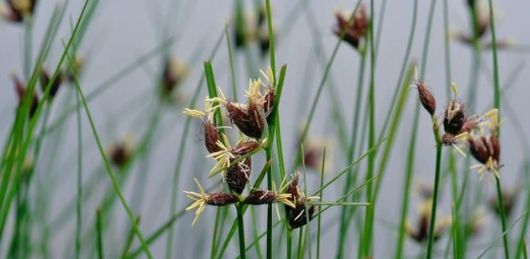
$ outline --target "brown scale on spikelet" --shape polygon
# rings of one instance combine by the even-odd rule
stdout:
[[[344,12],[336,12],[335,15],[337,22],[336,27],[332,30],[336,35],[340,37],[343,31],[345,30],[344,40],[356,49],[358,49],[361,40],[365,38],[369,28],[370,20],[367,14],[366,6],[362,3],[354,13],[348,14]],[[353,15],[353,20],[352,24],[348,28],[348,22],[350,19]]]
[[[448,104],[444,112],[443,121],[444,131],[455,136],[459,134],[467,119],[465,112],[466,112],[466,108],[464,104],[458,99],[451,99]]]
[[[422,105],[425,109],[431,116],[434,115],[436,108],[436,101],[433,95],[426,85],[424,81],[420,79],[416,79],[416,87],[418,91],[420,101]]]
[[[239,128],[242,133],[249,137],[259,139],[261,138],[263,131],[265,127],[265,121],[262,115],[258,106],[254,104],[245,105],[232,102],[228,101],[226,104],[227,111],[231,121]]]
[[[251,157],[247,157],[242,161],[228,168],[224,176],[225,181],[231,191],[236,193],[241,194],[245,188],[250,176],[252,163],[251,162]]]
[[[232,167],[234,162],[244,156],[245,156],[261,147],[261,144],[257,142],[247,140],[246,142],[242,137],[234,147],[231,146],[228,139],[226,135],[222,135],[220,140],[216,142],[219,148],[219,151],[211,153],[206,157],[211,157],[215,158],[218,162],[210,172],[210,177],[223,170]],[[250,167],[250,160],[249,165]]]
[[[486,171],[492,172],[497,177],[499,177],[498,170],[501,167],[500,160],[501,145],[498,139],[498,130],[499,126],[498,117],[498,109],[494,109],[489,112],[483,117],[490,117],[489,121],[485,122],[488,126],[487,128],[488,132],[485,132],[481,125],[479,132],[472,132],[467,138],[467,142],[471,155],[480,163],[471,167],[472,169],[477,168],[481,174]]]
[[[270,204],[276,202],[280,202],[285,204],[286,206],[295,207],[295,206],[289,199],[291,198],[291,194],[285,193],[279,193],[274,190],[264,190],[258,189],[260,190],[254,190],[244,199],[243,203],[253,205],[259,205]]]

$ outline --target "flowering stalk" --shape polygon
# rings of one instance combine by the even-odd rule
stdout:
[[[427,254],[427,258],[432,258],[432,247],[434,242],[435,234],[435,225],[438,194],[439,190],[440,174],[441,167],[442,147],[443,147],[442,140],[440,133],[438,129],[439,128],[437,120],[435,116],[431,115],[433,126],[433,132],[436,143],[436,164],[434,184],[433,201],[431,210],[431,214],[429,232],[429,237]]]
[[[497,53],[497,43],[495,27],[493,12],[493,5],[492,0],[489,0],[490,30],[491,30],[492,44],[493,68],[494,90],[494,106],[498,111],[500,108],[500,88],[498,68]],[[503,241],[505,256],[506,259],[510,258],[509,255],[509,248],[507,234],[506,221],[506,217],[505,213],[503,209],[500,210],[501,221],[503,233]],[[500,179],[499,177],[496,177],[496,184],[499,208],[504,208],[502,194]],[[498,120],[493,123],[499,123],[500,116],[498,114],[496,119]],[[496,134],[500,137],[499,129],[496,129]]]
[[[434,188],[433,192],[431,212],[429,224],[429,230],[428,237],[429,235],[427,250],[427,257],[428,259],[432,258],[432,247],[434,242],[435,232],[436,213],[437,205],[438,194],[440,178],[441,163],[442,149],[443,145],[442,138],[439,131],[439,124],[437,119],[435,115],[436,107],[436,102],[434,97],[430,91],[427,87],[423,80],[416,79],[416,85],[419,95],[420,101],[425,109],[431,116],[433,127],[433,133],[436,144],[436,164],[435,171]]]

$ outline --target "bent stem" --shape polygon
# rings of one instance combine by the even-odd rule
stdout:
[[[439,189],[440,175],[441,164],[442,150],[442,142],[440,134],[438,128],[439,128],[437,120],[435,116],[431,114],[431,118],[433,123],[433,133],[435,138],[436,144],[436,164],[434,185],[433,198],[432,202],[431,215],[429,223],[429,237],[427,251],[427,259],[432,258],[432,248],[434,241],[434,235],[436,215],[437,203]]]

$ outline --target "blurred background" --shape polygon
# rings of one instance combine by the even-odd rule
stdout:
[[[237,95],[241,98],[250,78],[258,78],[269,66],[268,52],[262,55],[258,39],[241,48],[235,45],[233,22],[235,1],[108,0],[98,2],[76,54],[83,65],[78,79],[85,94],[100,138],[109,153],[117,148],[123,148],[122,159],[134,158],[130,165],[113,164],[116,174],[126,170],[127,177],[120,177],[124,194],[134,213],[141,216],[140,228],[147,237],[171,218],[171,203],[176,185],[175,211],[181,211],[190,203],[183,190],[198,191],[192,179],[197,178],[203,186],[218,189],[219,177],[207,178],[215,160],[205,158],[201,121],[192,119],[188,134],[184,134],[186,116],[181,112],[191,104],[196,88],[200,87],[199,97],[192,108],[203,109],[203,98],[207,93],[203,62],[211,59],[217,84],[228,97],[233,96],[229,54],[224,30],[226,25],[231,37]],[[293,167],[299,136],[338,39],[332,30],[336,25],[335,11],[355,9],[355,1],[303,1],[272,1],[272,17],[275,30],[277,67],[286,63],[287,71],[280,108],[280,116],[285,159],[288,169]],[[45,129],[51,129],[43,140],[29,193],[33,196],[28,207],[34,214],[31,258],[73,258],[74,249],[76,181],[78,145],[75,87],[71,82],[65,82],[57,93]],[[436,1],[427,62],[421,65],[424,38],[429,14],[430,1],[418,1],[416,23],[410,56],[406,63],[415,62],[419,68],[425,67],[424,79],[437,99],[438,107],[436,115],[440,118],[449,97],[444,58],[444,41],[449,39],[451,81],[458,85],[458,97],[464,100],[475,97],[475,104],[467,109],[469,114],[481,114],[493,108],[492,52],[486,46],[480,53],[480,62],[475,63],[471,45],[458,40],[458,32],[469,34],[471,29],[467,1],[448,1],[448,17],[451,39],[446,36],[443,21],[443,1]],[[530,70],[527,65],[530,37],[528,32],[530,1],[495,1],[495,25],[498,38],[507,44],[498,51],[500,79],[502,89],[501,112],[504,122],[501,134],[503,167],[500,172],[503,186],[526,193],[528,151],[529,101]],[[44,64],[51,72],[55,68],[83,6],[83,1],[38,0],[33,17],[33,25],[28,35],[25,24],[8,21],[4,15],[0,27],[0,145],[5,146],[19,101],[11,78],[14,73],[25,83],[30,77],[24,59],[29,56],[34,65],[54,10],[59,6],[65,7],[65,14]],[[331,178],[348,166],[334,119],[337,108],[344,118],[346,135],[350,137],[356,101],[360,59],[359,51],[346,43],[341,43],[326,80],[308,136],[318,147],[327,146],[330,167],[326,178]],[[375,88],[376,94],[376,128],[381,129],[403,74],[402,68],[413,21],[414,1],[377,1],[375,2],[376,52]],[[112,188],[87,119],[82,110],[82,166],[84,189],[84,239],[93,240],[95,212],[109,200],[105,244],[106,253],[110,259],[119,257],[130,229],[130,222],[123,208],[112,194]],[[374,258],[391,257],[396,241],[408,147],[417,94],[411,90],[405,105],[401,124],[396,135],[396,142],[387,167],[376,211]],[[490,176],[480,180],[476,171],[459,171],[463,178],[466,173],[470,187],[464,214],[470,219],[476,208],[482,208],[483,230],[470,244],[469,255],[478,255],[500,235],[498,217],[488,208],[487,201],[495,195],[495,184]],[[208,256],[216,209],[208,206],[195,226],[190,226],[194,216],[191,211],[175,221],[172,258],[204,258]],[[416,224],[418,206],[422,199],[418,190],[430,189],[434,174],[435,149],[430,118],[422,110],[418,130],[413,194],[409,203],[409,219]],[[339,206],[323,213],[322,256],[329,259],[337,253]],[[452,200],[449,177],[443,177],[440,215],[450,216]],[[169,60],[173,60],[176,73],[174,88],[163,93],[160,81]],[[305,175],[308,190],[317,190],[320,177],[317,169],[307,167]],[[167,249],[165,233],[150,246],[155,258],[163,258]],[[254,218],[261,231],[266,229],[266,206],[255,209],[256,216],[245,215],[248,223]],[[243,1],[244,13],[255,18],[265,1]],[[345,258],[356,257],[357,235],[352,233],[345,248]],[[405,257],[415,257],[424,245],[407,239]],[[339,182],[325,192],[324,200],[334,200],[344,192]],[[235,237],[224,257],[232,258],[238,255]],[[443,235],[435,249],[441,258],[448,239]],[[524,211],[521,197],[514,210],[511,223]],[[93,258],[94,241],[86,242],[85,258]],[[4,235],[13,233],[15,218],[10,215]],[[264,157],[257,157],[254,171],[259,171],[264,162]],[[5,237],[0,246],[3,255],[10,244]],[[363,96],[360,114],[367,114],[366,100]],[[365,72],[364,86],[368,89],[369,68]],[[456,155],[458,164],[464,164],[465,158]],[[359,234],[358,224],[349,227]],[[368,149],[365,145],[354,160]],[[30,53],[25,45],[30,37]],[[361,174],[366,166],[364,162],[359,168]],[[132,247],[136,249],[140,244],[134,240]],[[179,146],[184,140],[185,148],[179,151]],[[175,180],[175,172],[180,170],[180,176]],[[232,210],[227,217],[236,218]],[[491,38],[487,31],[484,42]],[[36,132],[44,128],[40,123]]]

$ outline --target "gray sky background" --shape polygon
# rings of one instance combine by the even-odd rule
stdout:
[[[190,65],[190,75],[183,86],[189,98],[203,73],[202,62],[208,58],[233,9],[233,1],[204,0],[200,1],[183,0],[176,4],[166,0],[138,0],[122,1],[102,1],[80,50],[88,62],[81,81],[85,94],[145,53],[160,44],[165,25],[168,32],[178,38],[170,52]],[[308,1],[307,10],[297,1],[273,1],[273,22],[279,30],[276,65],[288,64],[288,69],[280,110],[287,162],[294,159],[294,138],[300,124],[306,116],[324,70],[318,58],[315,45],[322,44],[327,61],[337,40],[332,31],[335,21],[333,12],[338,9],[352,9],[356,3],[351,1],[316,1]],[[145,131],[154,108],[154,82],[162,60],[155,58],[118,82],[90,104],[102,140],[108,144],[128,131],[137,138]],[[499,51],[500,83],[513,82],[502,98],[502,116],[506,119],[502,132],[502,180],[508,186],[515,185],[529,142],[521,136],[521,130],[528,135],[530,102],[528,86],[530,71],[527,65],[528,52],[520,49]],[[142,229],[148,234],[167,219],[172,175],[184,117],[181,112],[185,105],[166,108],[145,168],[137,165],[133,172],[135,179],[147,173],[144,202],[131,201],[135,210],[142,212]],[[389,1],[386,9],[380,48],[377,54],[376,87],[376,127],[381,127],[398,78],[410,30],[413,0]],[[416,93],[411,91],[396,144],[383,184],[383,190],[377,210],[376,258],[386,258],[394,248],[396,233],[391,228],[397,224],[407,148]],[[23,31],[21,26],[0,20],[0,136],[7,136],[17,102],[10,75],[13,71],[22,74]],[[181,258],[201,258],[209,253],[210,237],[216,210],[208,207],[196,226],[191,228],[192,212],[182,219],[176,228],[175,248]],[[350,128],[358,73],[359,55],[348,45],[342,44],[331,70],[331,76],[338,89],[342,108]],[[75,192],[75,151],[77,147],[75,119],[64,134],[65,147],[49,175],[53,181],[59,181],[51,208],[61,208]],[[500,11],[496,21],[497,36],[501,39],[514,38],[521,48],[530,46],[530,36],[528,32],[530,1],[495,1]],[[428,62],[425,78],[437,98],[439,117],[446,102],[443,45],[442,1],[437,1]],[[195,189],[191,178],[196,177],[206,186],[214,182],[205,175],[213,161],[204,163],[197,159],[204,154],[197,122],[188,142],[189,152],[179,186],[179,191]],[[432,182],[435,153],[429,116],[422,110],[417,151],[416,171],[425,181]],[[453,40],[451,44],[451,79],[459,85],[459,98],[467,99],[472,49]],[[477,109],[469,113],[482,113],[492,108],[493,93],[491,51],[484,51],[480,71]],[[314,136],[331,139],[336,132],[331,126],[329,93],[324,90],[311,132]],[[34,55],[38,50],[50,15],[57,1],[41,0],[37,8],[34,31]],[[213,62],[217,83],[228,94],[231,86],[227,49],[224,41]],[[419,1],[417,24],[411,59],[420,60],[430,1]],[[85,172],[92,173],[102,166],[87,120],[84,120],[85,158]],[[449,1],[449,26],[468,31],[468,15],[464,1]],[[235,58],[238,90],[241,97],[249,79],[244,52],[238,52]],[[57,249],[56,256],[63,257],[64,248],[74,234],[74,220],[51,241]],[[334,223],[324,238],[323,259],[335,254],[337,227]],[[115,216],[122,219],[116,224],[117,232],[110,237],[122,238],[127,223],[124,212],[119,204]],[[62,44],[56,41],[46,65],[53,68],[61,55]],[[335,163],[333,173],[339,173],[345,165],[338,147],[338,139],[332,154]],[[65,21],[76,19],[83,1],[72,0]],[[441,212],[447,215],[451,213],[449,188],[444,189]],[[61,89],[58,102],[73,103],[75,99],[71,91]],[[165,237],[152,246],[157,258],[163,255],[165,243]],[[490,197],[494,192],[493,181],[484,179],[484,195]],[[68,40],[70,25],[64,21],[58,37]],[[91,218],[98,201],[91,201],[85,210]],[[497,232],[489,231],[477,244],[489,242]],[[324,222],[331,221],[340,209],[336,208],[328,211]],[[418,246],[409,241],[407,255],[413,255]],[[316,186],[317,176],[307,175],[308,186]],[[180,193],[178,208],[184,207],[188,200]],[[498,226],[492,214],[488,214],[489,225]],[[254,1],[245,1],[245,9],[255,8]],[[330,190],[326,200],[336,197],[340,193]],[[126,194],[130,195],[134,180],[127,183]],[[52,122],[63,112],[55,109],[52,114]],[[119,252],[120,244],[115,248],[109,247],[109,253]],[[478,182],[477,174],[472,173],[469,181]],[[381,0],[375,2],[377,20]],[[414,213],[416,203],[410,202],[410,211]],[[269,64],[263,63],[255,69],[265,69]],[[261,228],[265,229],[266,221],[263,215]],[[237,255],[234,248],[227,258]],[[258,56],[255,48],[252,59],[257,60]],[[519,69],[520,73],[515,78],[512,73]],[[5,137],[0,137],[0,144],[5,144]],[[334,190],[343,189],[340,183]],[[257,212],[265,214],[265,207]],[[320,32],[315,38],[313,30]],[[199,249],[192,253],[190,247]],[[302,9],[292,13],[293,8]],[[54,143],[45,143],[50,148]]]

